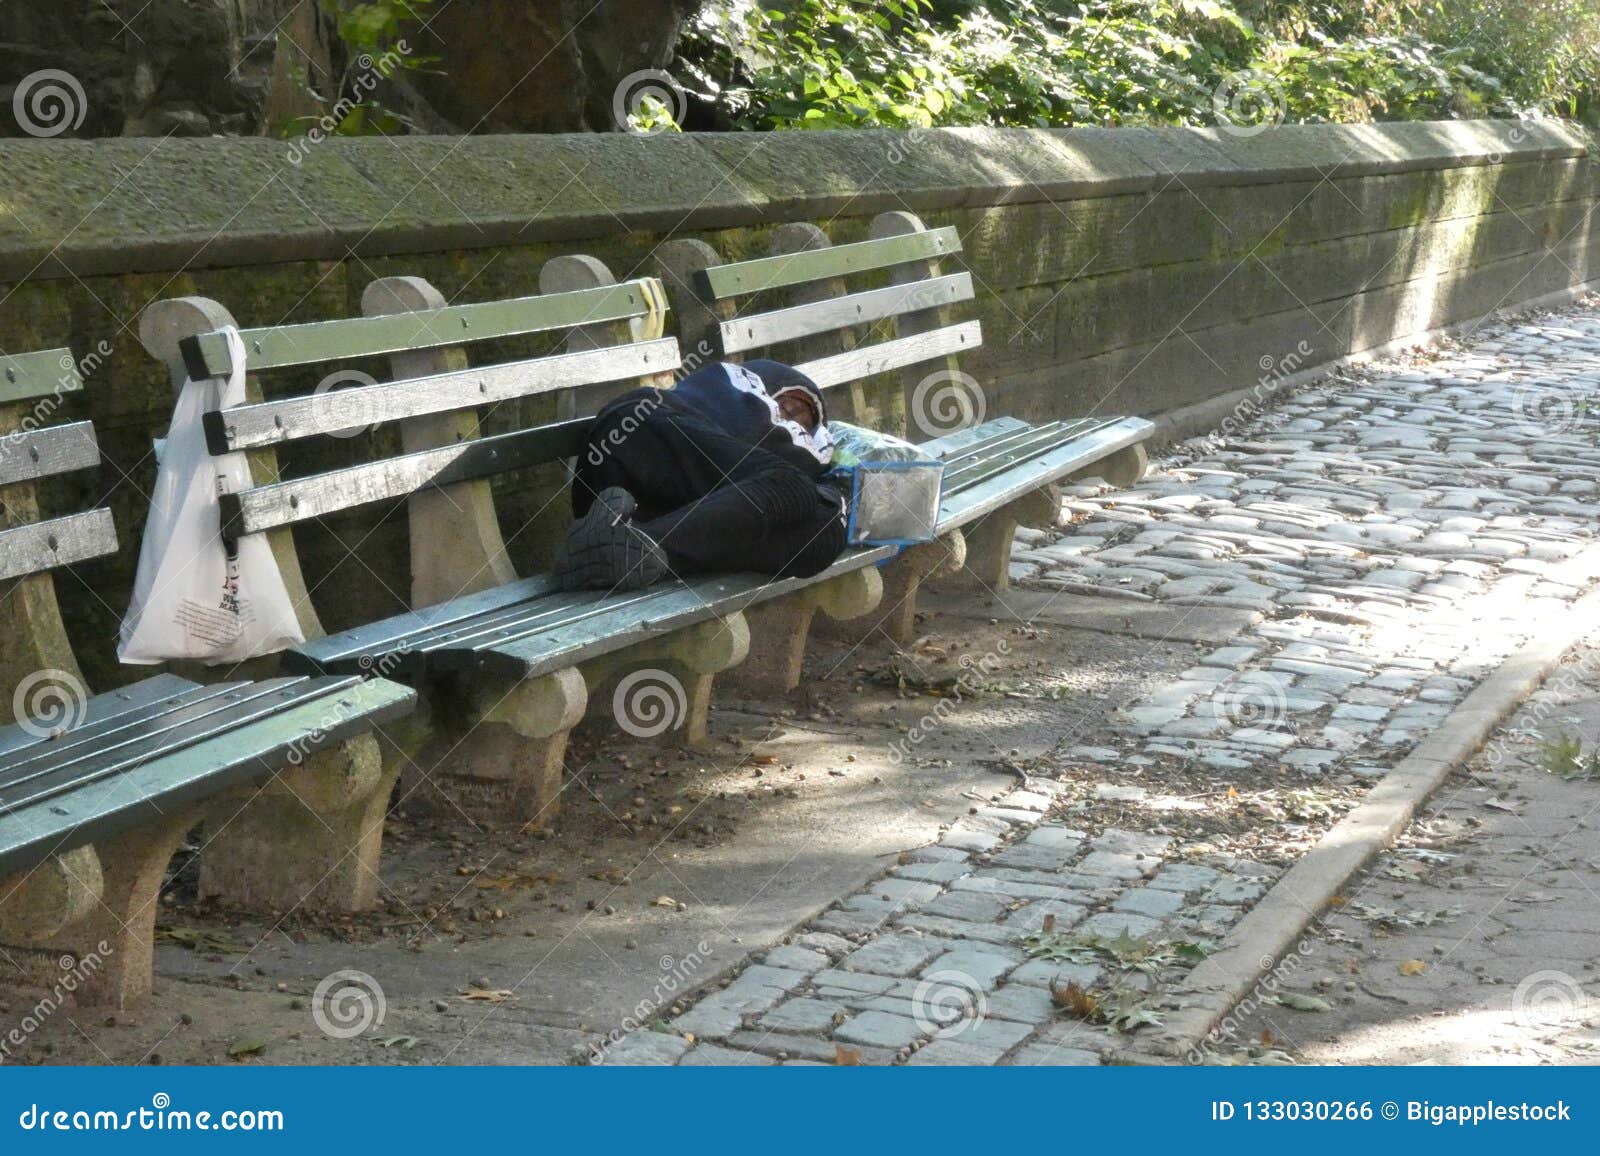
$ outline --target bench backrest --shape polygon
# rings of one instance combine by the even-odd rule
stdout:
[[[82,693],[82,680],[62,625],[50,570],[116,552],[117,540],[111,513],[106,507],[41,520],[34,483],[41,479],[99,465],[100,453],[91,421],[49,424],[65,394],[81,389],[81,378],[70,351],[59,349],[0,357],[0,726],[12,720],[15,693],[25,680],[42,672],[77,681],[76,693]]]
[[[250,374],[388,355],[392,380],[247,404],[205,415],[207,445],[216,455],[238,450],[267,454],[279,445],[399,422],[401,454],[290,479],[279,478],[275,460],[252,459],[253,488],[223,498],[225,534],[273,534],[280,568],[299,567],[288,532],[295,525],[373,503],[409,498],[413,609],[513,581],[486,480],[492,476],[569,457],[576,452],[589,421],[578,415],[581,394],[593,386],[662,381],[679,367],[677,339],[660,337],[666,297],[653,277],[615,283],[602,264],[589,258],[556,258],[540,274],[541,295],[469,304],[450,304],[421,278],[390,277],[371,283],[363,294],[363,317],[241,330]],[[152,320],[143,333],[152,352],[176,359],[173,376],[216,377],[231,371],[226,336],[215,323],[197,329],[199,318],[222,320],[221,306],[185,299],[172,305],[176,321]],[[564,352],[468,368],[462,346],[537,333],[564,339]],[[556,420],[481,437],[479,415],[499,405],[536,396],[556,397]],[[308,605],[301,619],[309,637],[322,633]]]
[[[835,245],[819,227],[808,223],[787,224],[776,229],[768,256],[725,264],[706,243],[690,240],[669,242],[658,253],[663,275],[673,293],[683,345],[729,360],[761,355],[794,364],[825,389],[848,385],[851,417],[864,424],[925,437],[951,432],[917,420],[919,389],[925,409],[928,389],[960,373],[953,358],[982,344],[979,321],[949,322],[948,307],[974,297],[971,274],[965,271],[941,272],[941,261],[962,251],[955,228],[929,229],[911,213],[895,211],[874,218],[866,241]],[[901,389],[873,394],[867,379],[899,370]]]

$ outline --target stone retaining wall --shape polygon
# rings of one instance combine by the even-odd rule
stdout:
[[[67,345],[85,362],[86,389],[52,418],[93,417],[108,460],[98,477],[66,478],[44,489],[47,509],[110,501],[125,551],[60,582],[75,643],[92,681],[104,686],[122,678],[111,657],[155,469],[148,447],[171,405],[163,369],[146,358],[135,337],[139,310],[158,297],[197,293],[221,299],[246,326],[353,315],[366,282],[391,273],[423,274],[456,301],[533,293],[543,261],[569,251],[599,255],[619,277],[656,271],[650,254],[668,236],[700,236],[730,259],[761,254],[776,223],[815,220],[838,241],[862,239],[874,213],[905,208],[961,231],[987,345],[962,363],[984,386],[986,411],[1040,418],[1099,412],[1160,414],[1588,281],[1596,191],[1587,136],[1567,125],[1466,122],[1355,126],[1284,126],[1242,136],[1215,129],[969,130],[637,137],[613,135],[328,140],[314,145],[251,139],[0,142],[0,351]],[[300,548],[325,624],[334,629],[394,609],[407,586],[403,520],[366,513],[305,531]],[[524,571],[542,564],[564,510],[547,502],[556,480],[549,469],[499,487],[514,558]],[[358,459],[398,439],[385,430],[281,457],[286,469]],[[291,375],[265,384],[269,393],[312,388]],[[534,343],[505,343],[501,353],[532,352]]]

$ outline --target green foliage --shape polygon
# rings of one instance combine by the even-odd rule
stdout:
[[[418,54],[416,42],[406,36],[424,22],[436,0],[336,0],[331,6],[334,29],[344,50],[344,67],[335,94],[313,93],[327,110],[322,117],[302,118],[285,127],[286,135],[329,133],[345,136],[395,133],[409,127],[403,114],[386,106],[381,99],[383,84],[401,73],[428,70],[438,58]]]
[[[1585,753],[1581,739],[1563,731],[1556,738],[1539,742],[1537,748],[1542,763],[1547,770],[1564,778],[1573,779],[1600,779],[1600,752],[1592,751]]]
[[[869,127],[917,128],[936,125],[1235,124],[1588,113],[1600,80],[1595,48],[1600,21],[1597,0],[1390,0],[1285,3],[1280,0],[791,0],[763,5],[750,0],[710,0],[680,45],[681,64],[713,102],[726,127],[745,129]]]

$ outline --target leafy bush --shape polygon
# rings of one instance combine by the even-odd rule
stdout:
[[[1284,3],[1277,0],[799,0],[761,5],[751,0],[710,0],[680,45],[681,67],[714,109],[721,127],[747,129],[971,125],[1189,124],[1586,114],[1595,107],[1597,0],[1367,0],[1361,3]]]

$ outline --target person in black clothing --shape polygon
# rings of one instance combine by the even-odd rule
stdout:
[[[821,390],[802,373],[778,362],[757,359],[740,365],[715,362],[685,377],[670,390],[640,388],[612,400],[596,415],[576,464],[572,492],[574,521],[556,563],[555,574],[564,589],[638,589],[672,574],[749,571],[772,576],[810,576],[830,566],[846,545],[846,492],[823,476],[831,467],[832,444]]]

